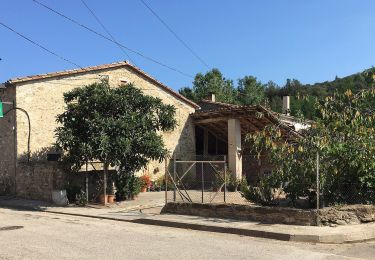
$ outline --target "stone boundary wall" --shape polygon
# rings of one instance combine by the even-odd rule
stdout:
[[[349,205],[347,206],[339,206],[320,209],[318,214],[319,218],[318,220],[321,225],[331,226],[353,224],[359,224],[364,223],[375,222],[375,205]]]
[[[41,200],[44,201],[52,201],[52,190],[57,189],[63,188],[65,181],[66,176],[60,168],[59,163],[55,162],[38,162],[24,163],[22,162],[17,164],[16,189],[16,196],[21,198]]]
[[[258,221],[262,223],[283,224],[311,226],[322,226],[320,225],[331,226],[375,222],[375,205],[355,205],[336,207],[331,207],[318,210],[306,210],[283,207],[268,207],[249,205],[227,204],[210,204],[192,203],[168,202],[162,210],[162,213],[166,213],[186,215],[192,215],[204,217],[224,218],[253,221]]]
[[[189,203],[180,203],[170,202],[165,205],[161,213],[168,213],[186,215],[193,215],[205,217],[226,218],[253,221],[258,221],[263,223],[282,224],[287,224],[311,226],[317,225],[317,216],[316,211],[296,209],[292,208],[265,207],[249,205],[227,204],[211,204]]]

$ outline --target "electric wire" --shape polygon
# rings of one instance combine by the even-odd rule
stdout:
[[[7,25],[0,21],[0,25],[7,29],[11,31],[20,37],[26,40],[36,46],[53,55],[66,62],[79,68],[83,69],[85,69],[76,63],[66,58],[47,48],[31,39],[23,34],[19,32]]]
[[[86,8],[92,15],[102,28],[108,35],[113,41],[117,42],[117,40],[115,38],[109,31],[101,21],[97,15],[95,13],[87,4],[84,0],[81,0],[82,3]],[[117,45],[119,48],[128,58],[134,65],[136,65],[134,61],[132,59],[128,53],[124,48],[119,45]]]
[[[136,54],[141,57],[157,64],[168,69],[178,73],[184,76],[189,78],[193,78],[193,76],[178,69],[165,64],[155,59],[145,55],[138,51],[130,48],[116,41],[115,41],[99,32],[98,32],[91,28],[87,26],[82,24],[75,20],[65,15],[46,5],[36,0],[32,0],[33,2],[63,18],[79,26],[104,39],[122,47],[131,52]]]
[[[193,56],[199,60],[206,68],[210,69],[210,68],[206,62],[190,47],[189,46],[172,28],[157,14],[144,0],[140,0],[143,5],[162,23],[167,29],[170,33],[174,35],[175,38],[183,44],[185,48],[189,50]]]

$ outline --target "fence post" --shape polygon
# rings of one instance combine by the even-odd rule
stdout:
[[[89,187],[88,180],[88,162],[86,159],[86,167],[85,178],[85,182],[86,196],[87,204],[89,201],[89,196],[88,191],[89,193],[88,188],[89,190],[88,185]]]
[[[174,183],[177,184],[176,177],[176,155],[174,152],[173,158],[174,157],[173,161],[174,159],[173,166],[174,164],[173,169],[173,175]],[[174,185],[173,197],[173,201],[176,202],[176,185]]]
[[[319,171],[319,152],[317,152],[316,155],[316,187],[317,204],[317,211],[320,207],[320,188]]]
[[[202,203],[204,203],[204,166],[202,161],[201,164],[201,175],[202,179],[201,177],[202,181],[202,195],[201,193],[202,198],[201,199]]]
[[[226,197],[227,181],[227,168],[226,161],[226,157],[224,154],[224,203],[226,203]]]
[[[168,163],[167,159],[168,161],[168,156],[166,156],[165,161],[165,174],[164,178],[165,186],[165,204],[167,204],[168,200]]]

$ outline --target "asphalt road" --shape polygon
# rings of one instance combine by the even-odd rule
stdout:
[[[170,228],[104,220],[68,216],[48,213],[0,209],[0,259],[217,259],[368,259],[375,259],[375,242],[338,245],[331,245],[295,243],[231,235]]]

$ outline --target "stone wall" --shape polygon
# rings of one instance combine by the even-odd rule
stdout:
[[[55,141],[54,131],[57,127],[56,116],[64,111],[65,107],[63,99],[63,94],[75,88],[84,86],[98,81],[104,76],[108,76],[109,82],[111,86],[115,87],[125,83],[132,83],[137,87],[143,90],[145,94],[161,98],[164,103],[174,105],[176,109],[176,116],[178,125],[176,129],[162,134],[166,147],[172,153],[194,154],[195,150],[194,127],[188,115],[196,110],[191,106],[162,89],[160,86],[128,67],[121,67],[92,72],[87,72],[80,74],[47,79],[24,83],[17,85],[17,104],[19,107],[26,108],[29,113],[31,121],[31,153],[37,155],[49,150]],[[17,113],[17,154],[18,158],[24,158],[27,150],[27,121],[25,116],[21,113]],[[148,173],[154,179],[164,173],[165,163],[155,161],[150,163],[146,169],[141,173]]]
[[[49,162],[27,163],[22,162],[17,164],[17,173],[16,180],[17,196],[21,198],[33,199],[47,201],[51,201],[52,197],[52,190],[56,189],[60,189],[64,186],[66,177],[64,173],[60,168],[60,165],[56,162]]]
[[[375,205],[349,205],[347,206],[342,206],[332,207],[326,208],[319,210],[319,222],[321,225],[334,226],[338,225],[357,224],[372,222],[375,222]]]
[[[171,202],[166,204],[162,210],[162,213],[166,213],[186,215],[193,215],[205,217],[224,218],[253,221],[257,221],[263,223],[300,225],[311,226],[321,225],[330,226],[357,224],[375,222],[375,205],[354,205],[335,207],[329,207],[318,210],[305,210],[283,207],[267,207],[251,205],[223,204],[211,204],[189,203]]]
[[[161,213],[168,213],[186,215],[193,215],[205,217],[226,218],[253,221],[258,221],[263,223],[300,225],[313,226],[317,225],[317,218],[316,211],[312,210],[305,210],[290,208],[268,207],[264,207],[249,205],[225,204],[211,204],[189,203],[176,203],[172,202],[166,204]]]
[[[14,129],[15,123],[15,111],[10,111],[7,115],[0,119],[0,195],[9,195],[15,193],[14,185],[15,177],[15,133]],[[5,102],[11,102],[15,101],[15,96],[16,92],[14,86],[6,89],[4,93],[1,96],[1,100]],[[4,113],[11,109],[12,105],[3,104],[3,109]]]

